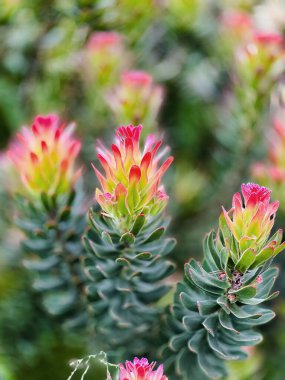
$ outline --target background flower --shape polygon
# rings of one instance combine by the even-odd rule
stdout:
[[[18,134],[16,140],[12,143],[8,153],[15,165],[24,185],[29,192],[38,197],[43,192],[52,195],[66,193],[72,189],[81,173],[81,170],[76,170],[75,165],[75,161],[79,153],[81,146],[80,142],[73,137],[74,125],[65,126],[60,124],[59,119],[57,115],[50,115],[46,116],[37,116],[34,120],[31,128],[23,127],[21,133]]]

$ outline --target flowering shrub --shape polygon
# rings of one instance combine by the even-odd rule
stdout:
[[[284,224],[285,132],[281,109],[285,103],[275,89],[281,88],[284,74],[284,4],[263,0],[260,5],[252,1],[222,1],[209,7],[201,0],[135,1],[131,0],[84,2],[57,1],[45,4],[27,0],[1,3],[0,127],[0,214],[0,372],[14,380],[51,378],[55,380],[67,378],[65,363],[77,356],[86,359],[72,360],[73,372],[69,378],[93,376],[97,380],[115,379],[126,380],[194,380],[253,378],[284,380],[282,318],[285,289],[282,275],[284,263],[282,229]],[[73,123],[66,125],[59,120],[76,120],[79,126],[80,142],[75,136]],[[37,115],[31,125],[16,131],[22,120],[29,119]],[[264,130],[266,115],[274,120],[272,129]],[[264,134],[269,136],[269,148],[264,162]],[[274,319],[275,312],[281,315],[260,333],[258,328]],[[164,140],[169,140],[175,161],[175,168],[168,170],[174,160]],[[168,214],[175,216],[170,227],[178,242],[167,233],[171,219]],[[239,361],[237,374],[232,374],[233,361]],[[280,290],[281,296],[266,308],[262,305],[278,296]],[[203,232],[219,226],[207,234],[200,249]],[[91,163],[95,147],[97,156],[92,169]],[[83,171],[78,163],[78,156],[87,169]],[[155,356],[162,364],[147,361]],[[280,268],[281,276],[273,290]],[[216,220],[216,212],[221,209],[221,216]],[[279,269],[271,265],[276,259]]]

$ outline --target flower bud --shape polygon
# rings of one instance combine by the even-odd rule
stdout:
[[[88,82],[95,83],[101,87],[105,87],[109,86],[115,82],[119,76],[123,68],[127,66],[126,54],[122,36],[115,32],[94,32],[90,37],[87,43],[85,51],[85,66],[87,78],[86,78]]]
[[[222,14],[221,21],[220,26],[221,24],[221,34],[222,40],[232,48],[238,45],[242,42],[248,40],[252,36],[253,30],[253,25],[252,20],[250,14],[245,12],[239,11],[227,11]]]
[[[73,137],[74,125],[71,124],[66,127],[59,123],[59,119],[57,115],[48,115],[46,116],[36,116],[31,127],[23,127],[21,132],[17,135],[15,140],[11,145],[8,154],[14,163],[16,168],[20,174],[23,183],[26,189],[35,196],[39,196],[43,192],[50,195],[57,194],[62,194],[71,190],[81,173],[81,169],[75,170],[75,161],[79,153],[81,146],[80,142]]]
[[[142,71],[129,71],[122,74],[120,84],[108,94],[107,101],[114,114],[118,124],[124,124],[130,121],[134,124],[143,124],[146,129],[150,128],[154,126],[163,100],[163,91],[162,87],[154,84],[153,79],[149,74]]]
[[[280,229],[273,237],[269,238],[274,223],[277,210],[280,202],[276,201],[270,203],[270,196],[271,192],[268,188],[252,183],[241,185],[242,196],[239,192],[233,195],[232,208],[227,212],[223,207],[223,212],[220,218],[220,228],[224,238],[225,244],[232,259],[237,266],[237,270],[244,266],[244,260],[250,263],[250,267],[260,266],[283,249],[285,243],[281,244],[282,237],[282,232]]]
[[[264,87],[267,88],[271,83],[283,70],[283,63],[280,59],[284,59],[284,41],[282,35],[275,33],[268,33],[254,32],[252,38],[247,41],[245,45],[239,47],[236,54],[237,66],[237,71],[241,80],[250,81],[255,81],[255,87],[258,82]]]

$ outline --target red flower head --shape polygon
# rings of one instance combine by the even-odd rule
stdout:
[[[18,134],[8,153],[20,174],[23,182],[26,188],[35,195],[39,195],[43,192],[50,194],[60,194],[68,192],[74,185],[80,175],[81,170],[75,170],[75,160],[79,153],[81,146],[80,142],[72,136],[74,128],[72,124],[66,127],[59,124],[59,119],[57,115],[49,115],[45,116],[38,116],[35,118],[31,128],[23,127],[21,133]]]
[[[140,138],[142,126],[129,126],[117,127],[115,143],[111,145],[111,150],[108,149],[99,141],[97,146],[98,158],[105,172],[103,176],[94,166],[95,172],[100,182],[102,190],[96,189],[96,198],[105,213],[112,217],[127,228],[134,217],[143,212],[147,215],[159,214],[166,205],[168,198],[161,185],[161,180],[163,175],[173,161],[173,157],[167,158],[161,166],[160,161],[168,149],[164,149],[160,154],[158,151],[163,141],[157,141],[153,135],[149,135],[142,151],[140,147]]]
[[[278,200],[270,203],[271,190],[254,183],[249,183],[241,185],[242,197],[240,193],[233,194],[232,207],[228,212],[223,207],[223,213],[220,219],[220,226],[226,241],[227,246],[231,253],[232,258],[237,260],[244,254],[251,255],[252,261],[252,265],[259,265],[282,250],[283,250],[283,244],[280,245],[282,237],[282,232],[280,229],[270,240],[270,234],[274,223],[279,204]],[[232,239],[229,238],[228,230],[232,235]]]

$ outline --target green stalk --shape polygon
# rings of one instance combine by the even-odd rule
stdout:
[[[85,270],[89,278],[89,282],[87,286],[87,300],[89,308],[94,316],[94,327],[96,335],[96,345],[99,350],[105,350],[113,360],[124,360],[132,356],[155,351],[159,329],[159,321],[163,308],[158,306],[158,302],[169,290],[170,286],[163,281],[174,271],[174,265],[165,258],[171,251],[175,244],[175,239],[163,237],[168,222],[161,214],[148,220],[143,213],[137,216],[129,232],[121,233],[111,219],[103,214],[95,212],[91,209],[89,215],[90,229],[84,238],[86,249],[84,261]]]

